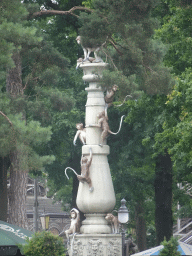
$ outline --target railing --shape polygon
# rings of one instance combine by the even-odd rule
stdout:
[[[186,233],[186,232],[183,231],[188,228],[192,225],[192,219],[188,219],[183,225],[182,223],[182,228],[173,234],[173,236],[177,236],[179,237],[179,241],[184,242],[188,244],[192,244],[192,230],[190,230],[190,231]]]

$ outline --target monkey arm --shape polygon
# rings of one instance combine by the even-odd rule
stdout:
[[[90,124],[89,127],[100,127],[98,128],[102,127],[103,119],[102,117],[98,120],[98,124]]]
[[[76,146],[76,141],[80,133],[80,131],[77,131],[73,141],[73,145]]]
[[[82,161],[83,155],[81,155],[81,158],[80,165],[82,165]]]
[[[90,156],[88,162],[88,166],[90,166],[92,161],[92,149],[90,147]]]
[[[101,127],[101,124],[97,123],[99,124],[90,124],[89,127]]]

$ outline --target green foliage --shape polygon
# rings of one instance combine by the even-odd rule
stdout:
[[[159,150],[156,152],[163,152],[167,149],[172,159],[174,168],[177,172],[177,176],[180,182],[186,180],[190,182],[192,181],[191,172],[192,163],[191,160],[191,153],[192,155],[191,146],[192,141],[190,129],[191,131],[191,81],[192,75],[191,68],[181,75],[183,76],[177,79],[177,83],[174,88],[172,92],[169,96],[167,102],[167,111],[162,114],[164,115],[163,132],[161,133],[156,133],[156,148]]]
[[[162,62],[165,52],[165,48],[159,40],[153,38],[154,30],[157,26],[157,21],[151,15],[151,10],[156,6],[156,1],[126,1],[96,0],[91,2],[93,6],[93,12],[89,13],[82,13],[80,16],[80,20],[83,24],[79,31],[82,37],[83,45],[92,47],[104,44],[101,50],[106,61],[110,63],[111,71],[105,74],[105,79],[103,84],[110,87],[111,77],[115,78],[114,80],[123,81],[123,90],[122,95],[132,93],[133,96],[138,95],[138,91],[143,91],[152,95],[157,94],[167,94],[170,90],[173,83],[170,74],[169,68],[165,67]]]
[[[21,247],[21,248],[23,251],[24,255],[29,256],[64,256],[64,248],[62,238],[59,237],[52,234],[51,232],[43,231],[44,232],[39,232],[34,234],[30,240],[28,239],[26,244]]]
[[[118,136],[111,136],[107,139],[111,149],[109,157],[109,162],[112,174],[114,186],[116,194],[117,202],[120,202],[121,198],[125,197],[131,215],[129,223],[129,227],[135,227],[135,208],[138,203],[144,207],[144,218],[146,222],[146,227],[149,232],[154,232],[155,227],[154,223],[155,223],[154,217],[155,213],[154,194],[155,163],[155,159],[152,158],[153,151],[154,137],[155,133],[162,130],[161,121],[159,119],[159,115],[162,111],[164,104],[166,100],[166,96],[149,96],[144,94],[137,100],[128,100],[120,109],[115,107],[109,109],[109,121],[111,130],[115,129],[118,120],[122,114],[126,115],[125,121],[123,123],[121,131]],[[151,246],[155,246],[155,235],[152,239],[147,242]],[[118,210],[119,205],[115,206]]]
[[[160,254],[158,255],[163,256],[179,256],[182,254],[178,251],[177,250],[178,243],[176,238],[173,237],[169,240],[171,241],[166,241],[165,239],[162,243],[162,244],[164,247],[160,252]]]
[[[176,82],[171,93],[168,96],[165,109],[159,117],[162,119],[163,127],[163,131],[155,135],[156,144],[154,148],[156,152],[155,156],[160,153],[164,154],[166,150],[171,156],[174,169],[174,183],[182,183],[183,188],[182,191],[178,189],[174,189],[174,199],[179,201],[182,207],[178,214],[181,217],[187,217],[191,214],[189,197],[184,193],[188,193],[188,187],[192,183],[191,170],[191,146],[190,148],[191,138],[190,130],[191,128],[191,98],[190,94],[191,88],[191,75],[192,73],[191,68],[192,64],[191,59],[191,15],[192,7],[190,1],[180,0],[170,0],[168,1],[161,1],[161,3],[155,11],[156,15],[161,16],[160,21],[163,26],[156,31],[156,36],[164,42],[167,46],[167,52],[164,58],[164,61],[167,66],[172,67],[172,71],[176,76]]]
[[[192,39],[191,35],[192,31],[192,21],[191,23],[192,5],[184,6],[186,5],[178,5],[177,7],[173,0],[169,7],[171,9],[171,13],[167,16],[162,27],[158,29],[156,34],[158,38],[160,38],[164,43],[168,45],[168,51],[164,59],[164,63],[168,66],[173,67],[173,71],[178,75],[185,71],[185,69],[192,66],[192,52],[191,54]]]
[[[17,150],[19,159],[18,164],[18,169],[28,171],[33,175],[42,175],[43,172],[47,173],[48,179],[52,179],[50,191],[54,194],[58,191],[58,198],[62,201],[61,194],[66,194],[66,201],[68,201],[72,190],[72,184],[67,182],[63,172],[68,162],[72,157],[74,150],[72,143],[75,132],[75,123],[79,121],[83,122],[85,95],[84,88],[81,74],[74,74],[75,67],[69,67],[70,61],[68,57],[76,60],[77,56],[76,29],[77,24],[74,23],[74,18],[67,20],[58,17],[28,20],[33,12],[39,10],[43,3],[47,8],[49,4],[41,1],[17,1],[2,1],[0,12],[0,33],[1,37],[0,48],[0,88],[1,92],[0,97],[0,109],[5,116],[0,115],[0,156],[5,157],[15,150]],[[16,50],[19,52],[21,59],[23,94],[13,98],[6,93],[6,73],[9,69],[13,68],[15,64],[12,57]],[[60,4],[68,9],[71,3],[63,0]],[[63,184],[67,184],[66,189],[61,189]],[[71,46],[71,51],[67,46]],[[76,50],[72,50],[73,45]],[[62,53],[66,53],[66,58]],[[70,26],[67,25],[71,22]]]

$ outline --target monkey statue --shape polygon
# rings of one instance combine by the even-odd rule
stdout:
[[[74,208],[70,211],[71,219],[71,224],[69,229],[65,231],[62,231],[59,235],[59,236],[63,234],[64,233],[65,233],[68,241],[69,243],[69,235],[72,234],[79,233],[80,231],[80,214],[78,210]]]
[[[115,96],[116,91],[118,90],[118,86],[117,85],[113,85],[111,89],[112,90],[107,90],[105,98],[105,102],[108,106],[109,108],[111,106]]]
[[[112,233],[115,233],[113,234],[118,233],[119,233],[119,226],[120,222],[119,222],[117,217],[110,213],[108,213],[105,218],[107,221],[111,223],[112,229]]]
[[[105,110],[103,111],[99,113],[98,113],[97,117],[99,118],[98,123],[99,124],[90,124],[89,127],[100,127],[102,128],[101,139],[101,143],[98,145],[102,147],[104,142],[104,141],[108,135],[109,134],[117,135],[120,132],[123,118],[124,118],[124,114],[121,118],[121,119],[118,131],[116,133],[112,132],[109,128],[108,122],[108,118],[105,114]]]
[[[76,125],[77,131],[73,141],[74,146],[76,146],[76,141],[78,137],[79,137],[79,138],[83,145],[87,144],[86,143],[86,128],[83,128],[83,124],[81,123],[77,123]]]
[[[92,192],[94,188],[93,189],[92,182],[90,177],[90,173],[89,168],[91,164],[92,160],[92,150],[90,147],[90,154],[89,159],[85,156],[82,155],[81,160],[81,175],[77,175],[77,177],[80,182],[84,182],[84,181],[88,183],[90,192]]]
[[[88,61],[93,62],[103,62],[103,60],[99,57],[98,57],[97,53],[100,49],[105,43],[100,46],[92,47],[85,47],[82,45],[82,41],[81,36],[77,36],[76,40],[78,44],[80,44],[82,46],[84,53],[84,58],[82,62]],[[91,58],[90,56],[91,52],[94,52],[94,55],[95,59]]]
[[[84,182],[88,183],[89,187],[89,191],[92,192],[93,192],[94,189],[92,185],[92,181],[90,177],[90,173],[89,168],[91,164],[92,160],[92,150],[90,147],[90,154],[89,159],[85,156],[82,155],[80,165],[81,163],[81,175],[78,175],[75,171],[75,170],[70,167],[67,167],[65,170],[65,174],[68,179],[69,179],[69,178],[66,173],[67,169],[71,169],[76,175],[79,181],[83,183]]]
[[[114,99],[116,91],[117,91],[118,87],[117,85],[112,85],[114,86],[110,89],[112,90],[107,90],[105,98],[105,104],[106,102],[105,107],[105,114],[107,118],[107,109],[114,103],[112,103]]]

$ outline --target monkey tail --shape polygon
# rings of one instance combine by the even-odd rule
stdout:
[[[70,167],[67,167],[65,170],[65,174],[68,180],[69,178],[67,174],[67,169],[71,169],[76,175],[78,175],[74,169]]]
[[[122,124],[123,118],[126,116],[124,115],[122,116],[121,117],[119,128],[117,132],[115,133],[109,130],[108,132],[111,134],[116,135],[120,132]]]
[[[61,236],[65,231],[64,230],[58,235]]]
[[[115,106],[118,107],[122,106],[128,97],[132,97],[131,98],[133,97],[130,95],[126,95],[126,96],[123,101],[122,104],[118,105]]]

